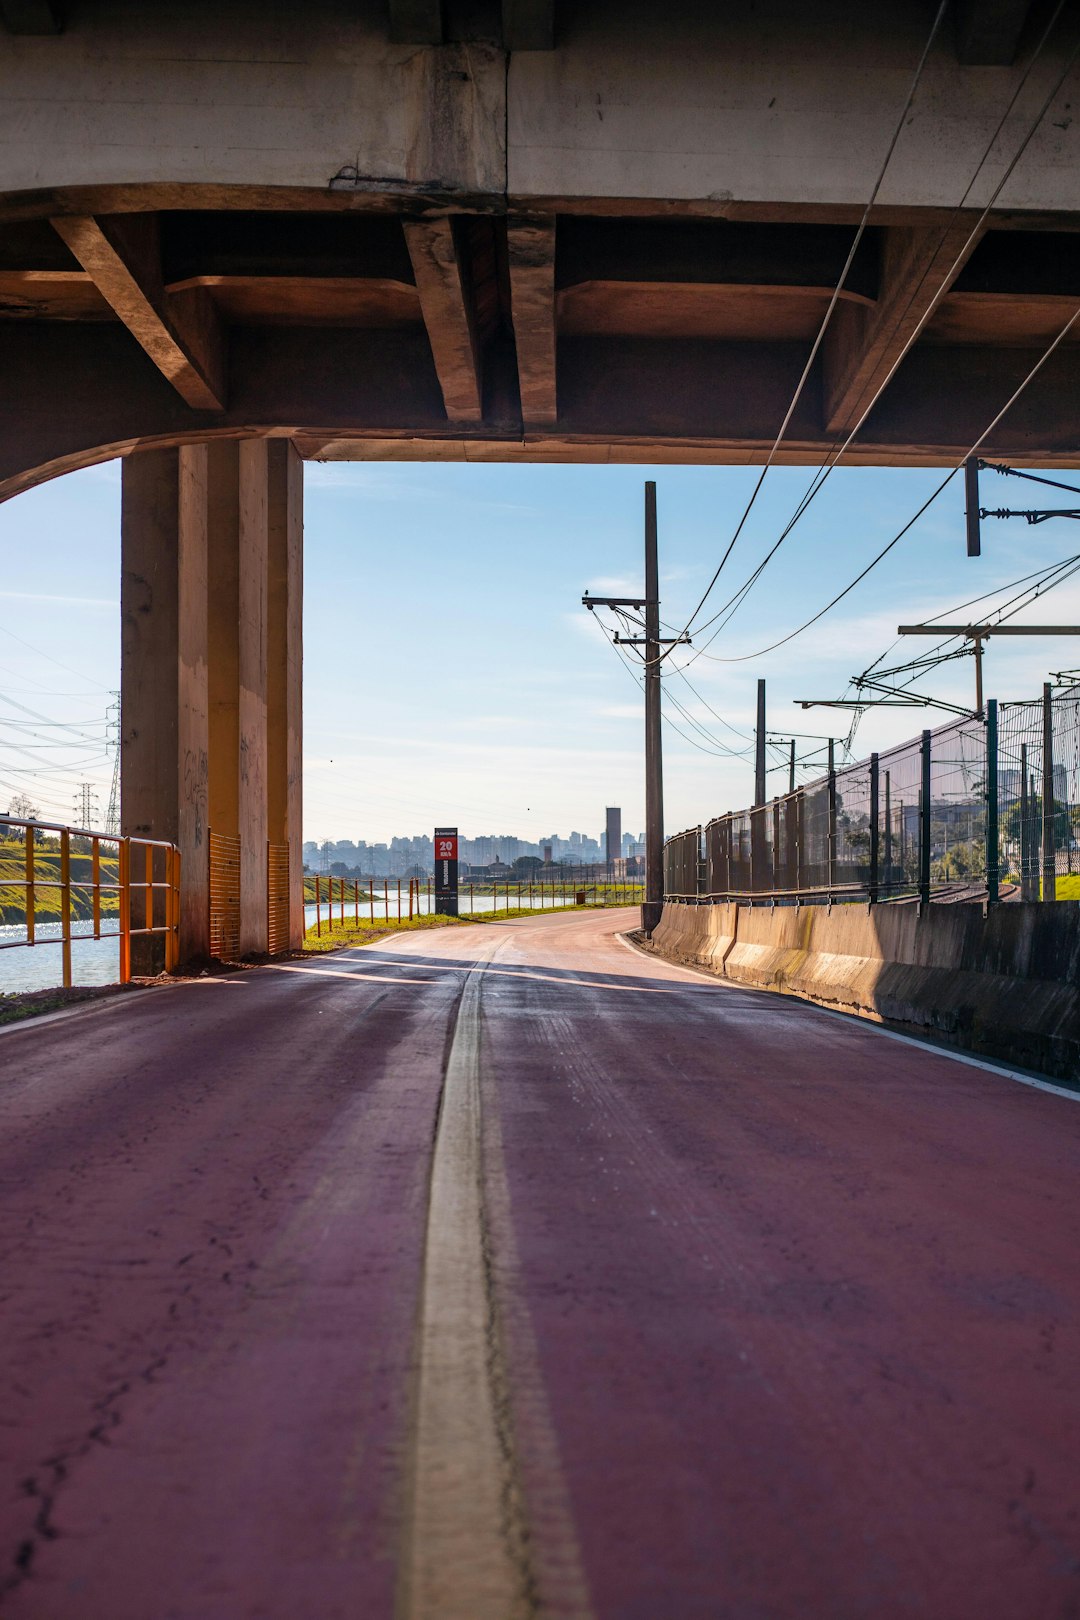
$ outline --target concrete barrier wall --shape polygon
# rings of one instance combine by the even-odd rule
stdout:
[[[977,1052],[1066,1079],[1080,1079],[1080,903],[1058,902],[1052,905],[1005,903],[985,913],[980,903],[933,905],[921,915],[916,905],[855,905],[788,907],[667,904],[652,941],[653,949],[673,959],[706,967],[733,982],[800,996],[830,1008],[886,1022],[916,1034],[930,1035]]]

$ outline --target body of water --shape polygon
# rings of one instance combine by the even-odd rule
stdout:
[[[37,923],[37,943],[31,948],[3,948],[26,940],[23,925],[0,926],[0,993],[14,993],[58,987],[62,982],[62,957],[59,922]],[[91,920],[72,923],[72,977],[74,985],[101,985],[119,981],[119,939],[115,933],[95,941]],[[490,893],[471,895],[464,891],[459,898],[459,915],[505,909],[552,909],[551,894],[518,897],[499,894],[496,902]],[[395,889],[389,895],[389,912],[382,896],[377,894],[373,913],[377,922],[398,920],[398,897]],[[434,897],[424,893],[418,898],[422,915],[434,910]],[[304,906],[307,928],[315,927],[317,909],[313,903]],[[360,899],[360,921],[371,921],[371,902]],[[356,913],[354,901],[345,900],[345,922],[354,921]],[[406,887],[401,900],[401,917],[408,918],[408,892]],[[340,902],[334,901],[334,919],[340,919]],[[327,921],[328,909],[325,900],[322,906],[323,924]]]
[[[37,943],[32,947],[0,949],[0,994],[53,988],[62,984],[63,972],[59,922],[38,922],[36,929]],[[72,923],[72,977],[74,985],[99,985],[117,982],[119,978],[119,939],[117,933],[95,941],[91,919]],[[0,948],[25,940],[25,927],[21,924],[0,926]]]

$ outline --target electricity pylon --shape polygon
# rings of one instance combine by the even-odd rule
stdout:
[[[74,814],[76,826],[83,829],[91,829],[98,810],[98,802],[93,783],[85,781],[80,783],[74,798]]]
[[[107,712],[108,729],[107,734],[107,747],[113,754],[113,770],[108,809],[106,817],[105,832],[113,836],[118,836],[120,831],[120,706],[119,693],[113,693],[114,700]]]

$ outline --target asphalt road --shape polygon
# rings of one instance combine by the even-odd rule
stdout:
[[[358,952],[176,986],[0,1036],[0,1620],[602,1620],[1022,1620],[1080,1614],[1080,1105],[793,1001],[715,984],[628,949],[616,936],[633,914],[611,912],[404,936]]]

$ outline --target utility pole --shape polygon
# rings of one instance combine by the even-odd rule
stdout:
[[[755,745],[755,791],[754,806],[764,805],[766,798],[766,683],[763,678],[757,680],[757,707]]]
[[[654,480],[645,483],[645,591],[641,597],[591,597],[586,592],[581,601],[591,611],[599,606],[613,610],[628,624],[644,630],[644,636],[614,636],[614,644],[641,648],[644,662],[646,815],[645,896],[642,906],[642,929],[649,936],[661,918],[664,894],[664,862],[661,688],[661,649],[676,644],[690,644],[690,636],[685,632],[676,637],[660,637],[656,489]]]
[[[645,489],[645,697],[646,836],[646,878],[644,903],[642,907],[642,927],[647,936],[652,934],[662,915],[664,890],[663,845],[664,839],[661,690],[657,515],[655,482],[647,480]]]

